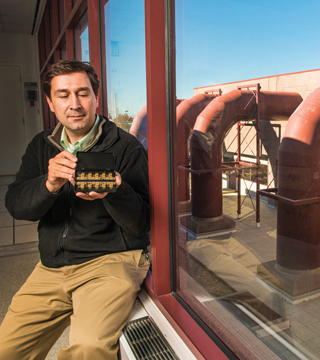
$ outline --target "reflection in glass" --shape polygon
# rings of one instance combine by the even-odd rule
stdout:
[[[176,109],[176,135],[173,161],[178,185],[175,202],[175,219],[178,231],[175,239],[176,267],[176,292],[239,357],[243,359],[243,350],[227,335],[227,329],[235,334],[242,344],[253,342],[259,359],[268,359],[268,349],[264,343],[283,359],[318,359],[320,351],[320,242],[319,237],[320,155],[320,105],[318,105],[320,78],[317,60],[320,49],[313,46],[313,39],[320,31],[317,18],[320,4],[312,1],[301,2],[283,1],[258,2],[249,0],[204,1],[175,0],[176,49],[176,95],[179,100]]]
[[[89,54],[89,48],[88,27],[88,16],[86,12],[85,15],[82,17],[77,25],[74,30],[75,52],[75,57],[77,60],[86,61],[90,61]]]
[[[108,105],[108,117],[127,132],[131,127],[133,120],[138,113],[138,117],[134,120],[140,124],[136,126],[137,131],[134,135],[138,137],[141,142],[146,141],[146,86],[145,53],[144,0],[110,0],[104,6],[105,43],[106,65],[106,74]]]

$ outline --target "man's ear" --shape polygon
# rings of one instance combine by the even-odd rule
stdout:
[[[55,112],[53,106],[52,102],[47,95],[46,98],[48,104],[51,111],[51,112]]]
[[[96,97],[96,108],[98,108],[99,104],[99,93]]]

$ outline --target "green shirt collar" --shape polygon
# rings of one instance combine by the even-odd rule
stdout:
[[[94,138],[96,134],[98,128],[99,120],[99,116],[98,114],[94,125],[88,134],[80,140],[73,144],[70,143],[64,126],[61,135],[61,144],[64,149],[70,152],[75,156],[78,151],[82,151],[87,147],[88,147]]]

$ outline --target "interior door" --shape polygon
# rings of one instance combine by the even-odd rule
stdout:
[[[21,158],[25,151],[26,145],[26,137],[24,121],[23,101],[22,90],[21,71],[20,66],[14,65],[0,65],[0,77],[2,86],[0,88],[0,127],[0,175],[8,175],[15,174],[18,170],[21,162]]]

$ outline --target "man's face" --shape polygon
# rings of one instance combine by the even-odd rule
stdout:
[[[77,72],[64,75],[55,76],[51,82],[51,101],[47,96],[47,101],[52,112],[54,112],[57,118],[65,127],[71,143],[73,143],[84,137],[91,129],[94,124],[96,115],[96,109],[98,106],[98,100],[94,93],[88,76],[85,71],[81,72]]]

